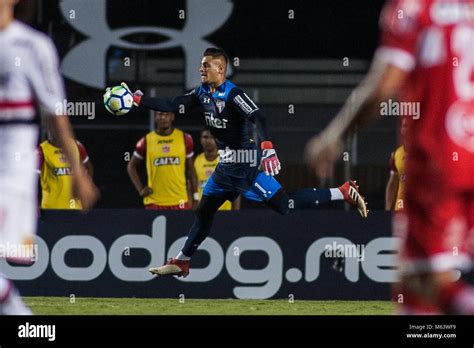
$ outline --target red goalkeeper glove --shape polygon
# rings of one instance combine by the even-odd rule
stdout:
[[[278,174],[281,169],[281,164],[277,156],[276,152],[273,148],[273,143],[269,141],[265,141],[261,143],[262,155],[261,164],[261,168],[266,175],[274,176]]]

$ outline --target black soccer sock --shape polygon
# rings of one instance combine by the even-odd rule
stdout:
[[[307,209],[314,209],[319,207],[322,205],[331,201],[331,193],[329,189],[321,189],[309,188],[305,189],[302,189],[296,192],[288,194],[281,188],[266,204],[272,209],[281,214],[285,215],[296,210]]]
[[[294,209],[314,209],[319,207],[322,205],[331,201],[331,193],[329,189],[306,188],[289,194],[290,202],[293,201],[294,203]]]
[[[196,216],[188,234],[184,247],[182,249],[182,253],[186,256],[191,257],[209,234],[210,233],[215,213],[218,209],[226,200],[226,198],[203,196],[195,212]]]

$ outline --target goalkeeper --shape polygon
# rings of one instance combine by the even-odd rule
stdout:
[[[257,105],[249,98],[245,92],[225,78],[228,58],[223,50],[216,48],[208,48],[204,53],[199,69],[202,85],[188,94],[173,98],[145,98],[140,90],[133,93],[135,105],[154,110],[176,112],[181,105],[188,106],[196,105],[201,106],[206,123],[215,139],[219,150],[220,161],[204,188],[203,196],[195,212],[196,216],[183,248],[176,257],[168,260],[164,266],[149,268],[151,273],[161,276],[168,275],[187,276],[189,272],[189,262],[194,253],[210,232],[215,213],[226,200],[234,201],[240,193],[247,199],[264,203],[277,212],[285,215],[296,209],[307,209],[316,208],[328,202],[336,200],[344,200],[357,208],[363,217],[367,216],[366,203],[358,191],[358,187],[354,181],[347,182],[338,188],[328,189],[307,188],[288,195],[275,178],[281,168],[276,152],[266,133],[265,120]],[[262,139],[261,152],[252,138],[250,123],[255,123]]]

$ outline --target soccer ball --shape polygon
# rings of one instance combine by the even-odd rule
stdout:
[[[104,95],[104,100],[103,98],[105,108],[111,113],[115,115],[123,115],[129,112],[133,105],[133,97],[131,93],[125,88],[121,86],[116,86],[107,91]]]

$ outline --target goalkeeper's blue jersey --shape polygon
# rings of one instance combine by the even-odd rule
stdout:
[[[252,137],[254,114],[260,110],[253,101],[243,91],[230,81],[225,81],[213,94],[207,85],[203,85],[196,89],[192,92],[199,102],[203,110],[203,115],[207,126],[210,128],[219,149],[226,149],[224,148],[237,149],[246,148]]]
[[[181,105],[190,106],[195,105],[201,107],[206,125],[210,128],[211,132],[215,139],[219,150],[220,161],[213,175],[214,181],[220,185],[228,188],[236,186],[240,189],[247,189],[257,176],[261,158],[261,154],[253,137],[253,124],[256,123],[261,137],[266,141],[265,124],[263,116],[258,107],[245,92],[227,79],[213,94],[207,85],[202,85],[185,95],[173,98],[142,98],[141,105],[154,110],[176,112]]]

